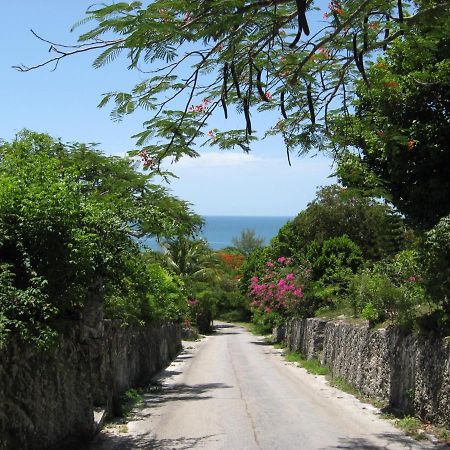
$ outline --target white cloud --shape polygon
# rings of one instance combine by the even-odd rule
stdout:
[[[220,167],[241,166],[246,165],[263,160],[251,154],[228,152],[209,152],[207,153],[203,153],[197,158],[183,157],[176,165],[176,167],[185,168],[199,168]]]

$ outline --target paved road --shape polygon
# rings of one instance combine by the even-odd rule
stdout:
[[[160,378],[162,389],[146,395],[145,405],[128,424],[128,432],[120,433],[117,429],[107,430],[101,434],[92,447],[93,450],[111,450],[156,448],[163,449],[279,449],[286,450],[343,449],[412,449],[435,448],[432,444],[417,443],[396,430],[388,421],[380,419],[375,408],[361,403],[349,395],[328,386],[324,378],[307,374],[305,370],[284,361],[279,351],[238,326],[219,324],[216,334],[195,343],[186,343],[185,349]]]

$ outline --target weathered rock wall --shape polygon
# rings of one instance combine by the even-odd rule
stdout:
[[[0,353],[0,450],[70,448],[70,443],[91,439],[95,430],[93,407],[99,406],[111,412],[116,409],[121,395],[128,388],[146,383],[176,355],[181,346],[180,326],[173,324],[155,324],[140,328],[123,328],[117,322],[103,320],[94,324],[87,316],[84,321],[72,323],[51,351],[41,352],[19,342],[14,342]],[[76,443],[73,448],[80,448]],[[90,317],[96,316],[95,311]]]
[[[392,407],[400,411],[416,415],[427,421],[450,426],[450,343],[435,338],[406,334],[397,328],[373,330],[365,326],[357,326],[339,322],[326,321],[318,319],[290,320],[285,327],[285,339],[289,349],[302,352],[308,359],[317,358],[330,369],[332,376],[343,378],[363,393],[386,402]]]

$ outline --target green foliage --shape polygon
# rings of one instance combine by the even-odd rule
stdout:
[[[265,247],[263,248],[258,248],[253,252],[246,258],[242,267],[242,275],[240,279],[239,288],[242,295],[247,296],[251,278],[255,276],[261,276],[263,273],[266,266],[266,262],[271,258],[269,248]]]
[[[358,246],[354,243],[345,235],[339,237],[328,239],[320,243],[314,241],[308,246],[306,254],[307,260],[312,261],[313,274],[315,279],[320,279],[327,283],[333,283],[342,281],[342,277],[337,275],[340,269],[347,269],[350,274],[355,273],[361,265],[363,261],[361,251]]]
[[[19,289],[14,284],[14,275],[7,264],[0,264],[0,349],[6,345],[11,334],[17,334],[40,347],[46,347],[52,344],[56,336],[55,331],[46,323],[57,314],[57,309],[51,305],[44,291],[46,282],[42,278],[30,276],[29,282],[26,288]]]
[[[95,50],[94,68],[100,68],[124,54],[129,69],[137,69],[149,75],[128,92],[117,91],[106,94],[99,105],[112,104],[112,119],[117,120],[140,109],[148,111],[149,116],[142,131],[136,135],[138,145],[145,146],[144,166],[156,168],[164,157],[177,160],[184,155],[196,155],[196,144],[198,139],[225,149],[238,146],[247,151],[255,138],[251,112],[280,111],[282,119],[269,124],[266,134],[278,134],[285,140],[288,151],[296,149],[301,153],[322,148],[329,136],[328,117],[333,111],[347,112],[356,81],[370,77],[365,67],[381,49],[426,32],[430,17],[445,15],[449,8],[446,2],[432,1],[398,2],[394,0],[365,1],[343,0],[330,4],[324,15],[316,11],[324,4],[317,0],[309,2],[222,0],[197,1],[183,0],[156,0],[144,3],[135,1],[92,6],[77,26],[87,27],[80,33],[78,45],[68,52],[67,48],[52,44],[55,51],[46,63],[57,63],[68,55]],[[239,129],[210,130],[207,121],[219,108],[226,117],[235,112],[244,114]],[[20,65],[19,70],[27,71],[31,69]],[[307,23],[314,19],[314,28]]]
[[[178,321],[188,315],[188,310],[187,297],[183,282],[178,276],[171,274],[158,264],[147,265],[148,278],[147,293],[150,303],[158,318],[174,321]]]
[[[260,238],[256,236],[255,230],[251,229],[243,229],[239,237],[233,237],[232,242],[235,247],[245,255],[249,256],[248,255],[258,248],[262,247],[264,243],[264,238]]]
[[[440,218],[450,213],[450,180],[447,173],[450,162],[449,142],[450,130],[449,112],[450,96],[448,88],[450,81],[450,15],[448,9],[437,15],[430,15],[425,22],[415,22],[413,27],[405,29],[404,38],[395,42],[389,50],[370,65],[366,75],[371,82],[358,84],[354,115],[339,115],[332,126],[335,143],[342,147],[351,148],[339,159],[338,177],[347,185],[389,198],[399,211],[415,226],[426,229],[436,224]]]
[[[105,296],[106,312],[112,317],[119,317],[126,322],[149,320],[159,315],[147,298],[147,270],[135,238],[148,233],[168,235],[195,231],[201,223],[200,219],[192,214],[186,204],[172,197],[163,189],[150,183],[151,175],[144,175],[136,171],[132,160],[105,156],[98,151],[81,144],[65,145],[46,135],[24,131],[12,143],[2,142],[0,146],[0,308],[1,338],[3,342],[12,334],[41,345],[45,344],[54,333],[54,320],[59,319],[76,318],[83,307],[88,291],[93,289]],[[175,312],[167,311],[168,316],[174,317]]]
[[[340,237],[328,239],[320,243],[314,240],[307,248],[306,259],[310,262],[312,269],[312,280],[306,285],[305,292],[305,298],[311,305],[308,314],[313,315],[320,308],[335,308],[342,298],[346,296],[348,292],[348,286],[354,275],[363,262],[361,250],[345,235]]]
[[[440,220],[438,224],[426,234],[425,244],[423,249],[425,265],[425,277],[427,290],[433,297],[437,303],[441,305],[446,316],[447,324],[450,325],[450,216],[446,216]]]
[[[318,191],[316,199],[294,219],[281,228],[276,239],[272,241],[272,247],[275,255],[293,256],[300,260],[305,254],[309,245],[315,240],[318,246],[325,240],[346,235],[361,249],[364,258],[376,260],[400,250],[406,241],[405,228],[400,217],[388,206],[360,196],[337,185],[325,187]]]
[[[392,260],[375,264],[373,268],[366,268],[356,275],[351,283],[349,296],[356,313],[367,319],[372,323],[378,323],[387,320],[407,327],[411,327],[418,312],[418,308],[426,301],[424,289],[420,280],[420,273],[419,254],[414,251],[403,251],[396,255]]]

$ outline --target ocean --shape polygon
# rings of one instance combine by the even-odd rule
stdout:
[[[233,245],[232,239],[240,237],[242,231],[246,229],[251,229],[255,231],[256,237],[264,239],[264,245],[268,245],[273,237],[277,235],[279,228],[293,218],[286,216],[203,216],[205,224],[201,232],[201,237],[207,240],[210,247],[214,250],[218,250]],[[161,249],[154,239],[144,238],[140,243],[145,247],[149,247],[155,250]]]
[[[269,244],[271,239],[276,236],[280,228],[293,217],[256,216],[204,216],[205,222],[202,232],[202,237],[206,239],[212,249],[217,250],[228,246],[232,246],[232,239],[236,237],[240,237],[241,232],[245,229],[252,229],[256,231],[256,236],[264,239],[264,245]]]

